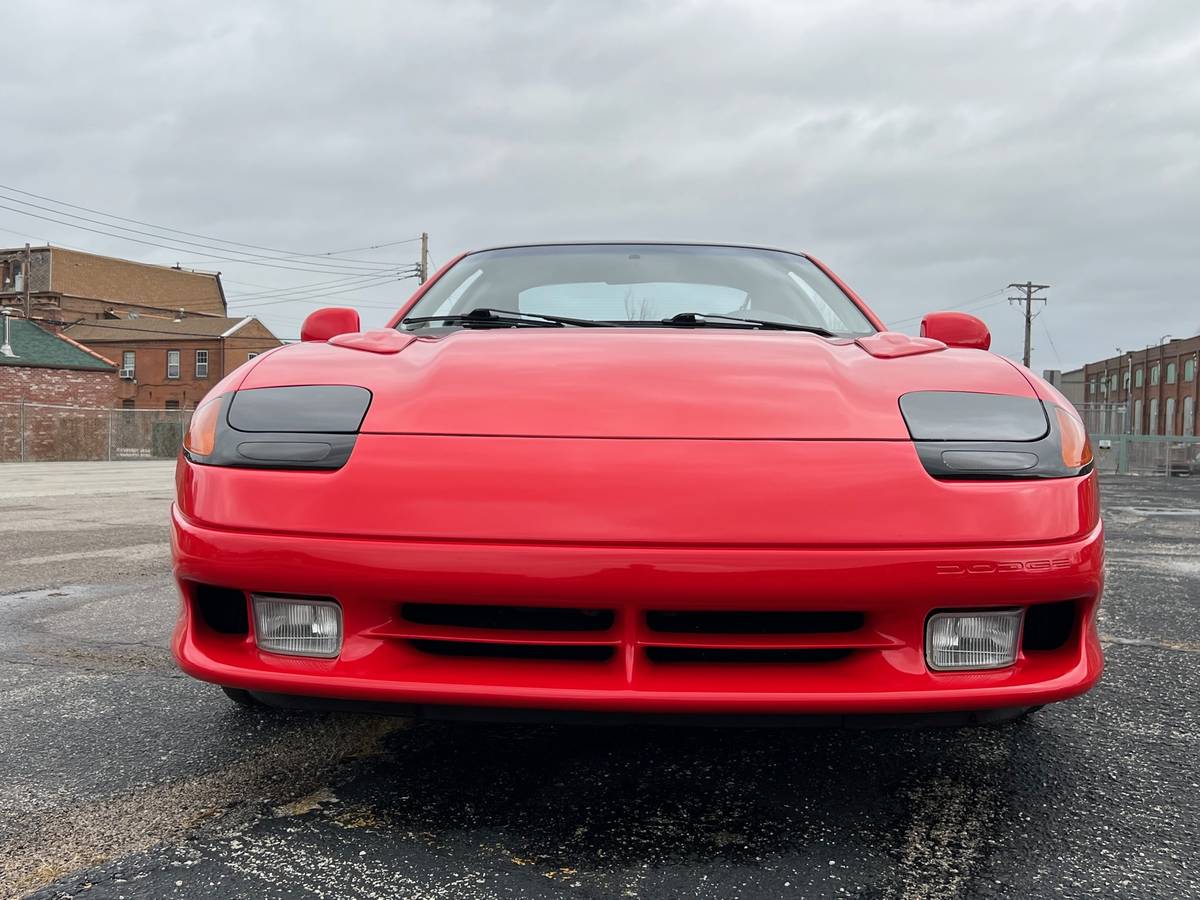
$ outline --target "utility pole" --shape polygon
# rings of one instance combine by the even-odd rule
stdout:
[[[419,273],[420,277],[420,282],[423,283],[427,281],[429,277],[428,233],[422,231],[421,238],[421,252]]]
[[[1050,285],[1036,284],[1027,281],[1026,283],[1010,283],[1007,287],[1023,291],[1023,296],[1006,298],[1011,302],[1024,303],[1024,335],[1023,364],[1029,369],[1031,362],[1031,327],[1034,316],[1032,312],[1032,303],[1036,300],[1045,303],[1047,298],[1033,296],[1037,293],[1050,287]]]
[[[1129,351],[1127,374],[1128,384],[1126,388],[1125,433],[1132,433],[1133,385],[1133,351]]]
[[[30,244],[26,242],[24,252],[23,275],[23,290],[24,312],[26,320],[31,320],[31,290],[30,286],[31,274],[31,251]]]

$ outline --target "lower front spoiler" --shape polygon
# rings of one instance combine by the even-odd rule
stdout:
[[[1021,718],[1038,707],[1006,707],[991,709],[917,713],[884,713],[855,715],[815,714],[751,714],[595,712],[576,710],[389,703],[347,700],[263,692],[249,692],[251,697],[263,705],[279,709],[393,716],[440,721],[532,725],[557,725],[598,727],[653,726],[734,728],[810,728],[867,730],[886,729],[950,728],[1001,724]]]
[[[175,573],[185,597],[172,648],[183,671],[200,679],[244,691],[426,709],[456,706],[634,715],[834,718],[1023,709],[1063,700],[1088,691],[1100,677],[1104,662],[1094,620],[1103,580],[1102,528],[1059,544],[1034,546],[878,548],[747,548],[578,546],[427,542],[234,532],[190,522],[176,510],[173,525]],[[403,618],[400,604],[412,600],[611,608],[612,625],[597,637],[614,648],[604,662],[441,656],[422,649],[430,637],[472,639],[471,628],[436,634]],[[831,661],[806,663],[663,662],[646,651],[665,639],[648,627],[652,610],[727,610],[731,608],[754,610],[858,610],[866,623],[853,633],[792,636],[810,649],[850,646],[850,653]],[[957,673],[931,671],[924,662],[924,623],[933,610],[1011,607],[1054,603],[1069,600],[1077,607],[1067,641],[1050,649],[1027,647],[1009,669]],[[285,657],[258,650],[252,632],[218,633],[198,614],[193,594],[197,585],[220,586],[243,598],[250,592],[334,598],[343,608],[346,637],[338,659]],[[722,645],[745,644],[745,635],[719,635]],[[489,633],[488,642],[513,639]],[[679,644],[689,635],[667,635]]]

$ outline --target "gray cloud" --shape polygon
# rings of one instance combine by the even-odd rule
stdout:
[[[664,2],[493,2],[41,4],[6,50],[5,135],[0,154],[4,183],[99,209],[238,241],[315,250],[359,246],[429,231],[437,262],[462,248],[521,239],[641,237],[752,241],[810,250],[845,276],[886,320],[912,330],[921,312],[966,303],[990,323],[998,352],[1019,355],[1020,319],[995,290],[1026,277],[1054,285],[1035,335],[1035,368],[1066,366],[1200,327],[1196,286],[1200,262],[1200,10],[1194,2]],[[0,210],[0,242],[37,239],[162,262],[222,269],[231,294],[322,280],[320,275],[258,268],[127,243]],[[367,322],[378,323],[412,288],[407,282],[335,298],[362,303]],[[262,316],[282,334],[295,335],[307,305],[262,307]],[[408,245],[376,252],[378,259],[412,259]]]

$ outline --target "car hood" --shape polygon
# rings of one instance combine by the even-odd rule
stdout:
[[[786,440],[909,439],[898,406],[898,397],[912,390],[955,390],[1037,396],[1018,367],[986,351],[955,349],[902,336],[882,335],[860,341],[826,339],[812,334],[742,330],[626,329],[531,329],[461,330],[440,338],[374,333],[360,341],[300,344],[261,357],[242,380],[241,389],[302,384],[353,384],[369,388],[374,396],[362,428],[363,433],[618,438]]]

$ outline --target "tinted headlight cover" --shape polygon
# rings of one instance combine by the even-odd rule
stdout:
[[[931,476],[941,479],[1021,479],[1070,477],[1084,474],[1092,469],[1092,454],[1082,422],[1071,412],[1033,398],[970,392],[928,391],[903,394],[898,403],[922,464]]]
[[[363,387],[335,385],[314,385],[248,389],[207,399],[194,413],[184,444],[184,453],[190,461],[204,465],[282,469],[328,470],[341,468],[349,458],[371,400],[371,392]]]

